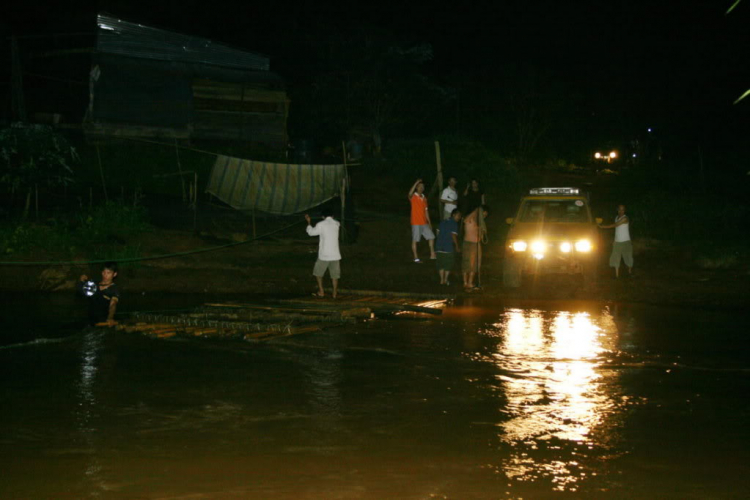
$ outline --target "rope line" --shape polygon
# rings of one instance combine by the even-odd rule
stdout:
[[[0,266],[36,266],[75,265],[80,265],[101,264],[115,260],[119,263],[147,261],[178,257],[215,251],[250,243],[257,240],[283,231],[295,226],[306,222],[303,220],[250,239],[240,242],[236,242],[218,246],[203,248],[181,252],[144,257],[116,259],[83,260],[75,261],[39,261],[35,262],[13,261],[0,261]]]
[[[302,220],[283,227],[244,241],[231,243],[223,245],[173,253],[144,257],[122,258],[116,259],[112,258],[92,260],[60,261],[0,261],[0,266],[53,266],[102,264],[113,261],[120,263],[137,262],[166,259],[216,251],[236,246],[244,245],[286,230],[298,225],[306,222]],[[365,222],[383,220],[391,220],[398,219],[403,217],[399,215],[382,215],[361,219],[353,219],[358,222]]]

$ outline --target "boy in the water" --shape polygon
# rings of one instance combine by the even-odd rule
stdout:
[[[78,291],[89,299],[89,318],[92,324],[99,326],[112,326],[116,324],[114,317],[119,299],[120,293],[116,283],[114,283],[114,279],[117,275],[117,264],[114,262],[108,262],[104,264],[101,273],[102,279],[98,284],[88,280],[88,275],[81,275],[77,287]]]

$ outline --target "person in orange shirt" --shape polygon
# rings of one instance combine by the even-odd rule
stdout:
[[[431,223],[428,208],[427,198],[423,195],[425,187],[421,179],[417,179],[409,191],[408,196],[411,206],[412,249],[415,264],[416,263],[421,263],[417,251],[417,244],[423,236],[428,242],[430,250],[430,259],[437,259],[434,247],[434,242],[435,236],[431,228]]]

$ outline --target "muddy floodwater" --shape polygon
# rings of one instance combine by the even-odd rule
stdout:
[[[81,328],[83,304],[67,296],[3,296],[0,359],[2,407],[0,414],[0,499],[363,499],[648,498],[703,499],[750,497],[750,321],[745,314],[594,303],[501,303],[476,300],[453,304],[437,317],[409,314],[255,344],[236,341],[153,339],[134,334]],[[201,297],[131,299],[130,308],[177,308],[197,305]]]

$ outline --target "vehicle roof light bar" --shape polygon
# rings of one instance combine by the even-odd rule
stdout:
[[[576,195],[580,194],[579,188],[569,187],[543,187],[539,188],[533,188],[529,191],[531,195]]]

